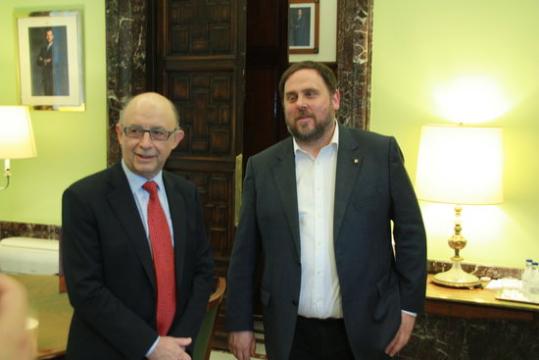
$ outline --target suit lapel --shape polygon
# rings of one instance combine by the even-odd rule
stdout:
[[[275,165],[273,173],[275,182],[276,182],[279,194],[292,235],[298,261],[300,260],[299,216],[298,212],[296,180],[295,165],[295,160],[292,139],[291,136],[283,145],[282,150],[277,157],[277,161]]]
[[[187,226],[185,209],[187,208],[184,197],[181,195],[182,193],[177,184],[173,181],[168,173],[163,172],[163,179],[166,190],[171,219],[174,235],[174,246],[175,262],[176,282],[178,289],[181,282],[183,271],[177,271],[183,267],[186,243]]]
[[[151,256],[151,252],[144,227],[129,185],[126,177],[122,169],[120,164],[116,164],[111,169],[111,178],[110,180],[111,190],[108,195],[108,201],[110,205],[127,235],[132,241],[130,242],[134,247],[137,254],[144,268],[149,280],[155,288],[155,275]]]
[[[339,125],[339,146],[337,158],[336,180],[334,206],[334,241],[337,240],[341,224],[358,174],[359,174],[363,159],[359,151],[359,147],[356,140],[352,136],[346,127]]]

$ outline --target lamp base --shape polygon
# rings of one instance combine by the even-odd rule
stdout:
[[[465,272],[461,267],[462,257],[455,256],[451,258],[453,263],[451,268],[447,271],[436,274],[432,279],[434,283],[441,285],[450,287],[463,288],[471,288],[480,285],[480,280],[475,275]]]

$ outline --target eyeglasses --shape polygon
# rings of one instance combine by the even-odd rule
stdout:
[[[155,141],[164,141],[168,139],[173,133],[177,131],[176,128],[171,131],[159,127],[155,128],[146,129],[141,126],[137,125],[133,125],[129,126],[123,127],[123,131],[126,136],[133,139],[141,139],[147,131],[149,134],[151,139]]]

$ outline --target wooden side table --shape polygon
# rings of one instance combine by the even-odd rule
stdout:
[[[473,319],[500,319],[513,320],[532,321],[539,318],[539,305],[517,302],[498,300],[496,298],[496,291],[492,290],[479,288],[467,289],[458,289],[440,286],[433,283],[431,280],[432,275],[428,275],[425,311],[427,314]]]

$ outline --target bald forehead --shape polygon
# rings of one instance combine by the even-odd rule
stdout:
[[[169,123],[167,127],[179,127],[179,121],[175,107],[167,98],[157,93],[143,93],[132,98],[127,104],[122,112],[120,119],[120,122],[124,124],[130,122],[130,119],[137,118],[144,118],[148,119],[159,118]]]

